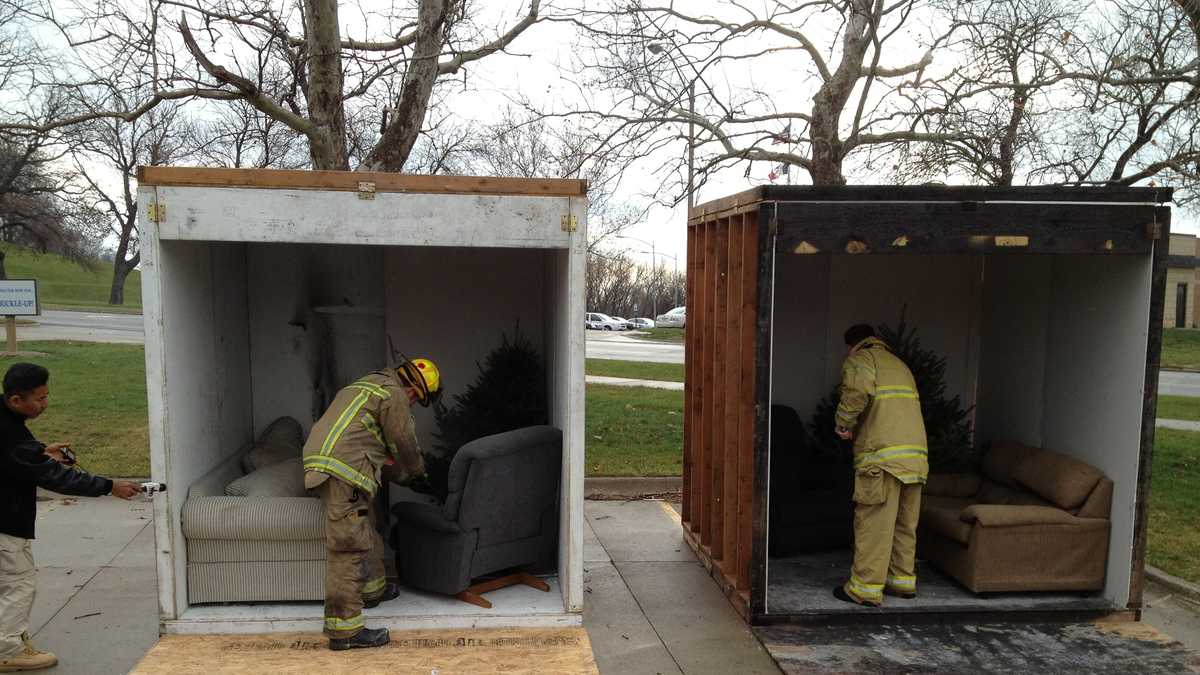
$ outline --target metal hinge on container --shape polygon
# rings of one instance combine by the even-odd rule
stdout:
[[[358,189],[357,194],[359,199],[367,200],[371,200],[375,199],[376,189],[376,182],[360,181],[358,184]]]
[[[166,206],[157,202],[152,202],[147,205],[147,217],[151,222],[160,223],[165,219],[166,211]]]
[[[562,230],[571,233],[577,231],[578,225],[578,218],[574,215],[564,215],[561,219],[561,224]]]
[[[1162,225],[1156,222],[1151,222],[1146,225],[1146,229],[1147,237],[1152,240],[1159,240],[1162,236]]]

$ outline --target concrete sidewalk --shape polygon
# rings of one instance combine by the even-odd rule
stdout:
[[[584,622],[602,673],[669,673],[673,674],[778,673],[777,667],[684,543],[676,511],[665,501],[587,501],[586,505]],[[40,503],[35,557],[39,566],[38,589],[31,629],[36,644],[59,655],[60,665],[46,673],[96,675],[126,673],[157,640],[157,598],[150,502],[124,502],[111,497],[91,500],[55,498]],[[1154,584],[1148,583],[1145,621],[1200,651],[1200,608]]]
[[[59,667],[38,672],[87,675],[128,672],[157,641],[158,611],[151,502],[143,498],[128,502],[111,497],[95,499],[62,497],[45,493],[52,498],[38,504],[37,538],[33,546],[38,572],[38,588],[30,628],[34,644],[59,656]]]
[[[676,514],[667,503],[655,501],[615,502],[587,501],[586,505],[584,622],[602,673],[779,673],[770,657],[742,622],[683,541]],[[38,535],[34,548],[39,571],[38,588],[31,628],[35,644],[58,655],[61,665],[45,673],[91,675],[127,673],[158,640],[158,612],[151,505],[147,500],[124,502],[114,498],[80,499],[55,497],[39,504]]]
[[[1156,420],[1156,426],[1160,428],[1164,428],[1189,431],[1200,431],[1200,421],[1177,420],[1160,418]]]
[[[684,382],[679,382],[648,380],[593,375],[589,375],[585,378],[587,383],[615,386],[630,387],[646,387],[659,389],[684,391]]]

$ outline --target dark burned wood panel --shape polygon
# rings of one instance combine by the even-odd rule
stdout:
[[[759,193],[763,201],[867,201],[876,202],[897,201],[1045,202],[1106,203],[1132,203],[1151,204],[1169,202],[1172,197],[1172,188],[1164,187],[1084,186],[1076,187],[1054,186],[957,186],[936,185],[914,186],[861,185],[843,186],[775,186],[762,186]]]
[[[766,214],[765,209],[759,212],[757,234],[757,270],[755,286],[756,298],[755,372],[753,393],[754,409],[754,470],[755,482],[753,488],[753,547],[750,570],[749,589],[750,608],[753,614],[765,613],[766,591],[769,461],[769,427],[772,325],[774,254],[769,228],[763,226]]]
[[[1170,202],[1173,193],[1171,188],[1089,186],[1085,187],[1043,186],[1013,187],[981,186],[898,186],[856,185],[852,186],[761,186],[698,205],[690,209],[689,218],[695,225],[707,215],[734,209],[743,209],[758,203],[775,202],[981,202],[1038,202],[1156,204]]]
[[[1163,227],[1163,235],[1153,257],[1153,262],[1143,407],[1141,443],[1139,458],[1138,481],[1135,502],[1134,536],[1129,607],[1139,609],[1143,606],[1144,572],[1147,542],[1148,510],[1150,495],[1152,465],[1156,423],[1159,374],[1163,341],[1163,317],[1165,301],[1167,269],[1166,260],[1170,237],[1171,210],[1161,206],[1158,218]]]
[[[1103,204],[1074,205],[1046,204],[945,203],[812,204],[781,203],[771,206],[774,227],[778,234],[781,249],[802,253],[1030,253],[1149,253],[1153,243],[1155,207]]]

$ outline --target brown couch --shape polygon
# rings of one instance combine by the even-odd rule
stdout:
[[[1020,591],[1092,591],[1104,589],[1113,483],[1096,468],[1060,453],[998,440],[984,456],[981,474],[932,474],[924,491],[918,533],[918,553],[976,593]]]

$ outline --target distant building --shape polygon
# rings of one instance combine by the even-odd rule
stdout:
[[[1164,310],[1164,326],[1170,328],[1196,328],[1198,323],[1197,304],[1200,300],[1200,240],[1193,234],[1172,234],[1170,240],[1166,294]]]

